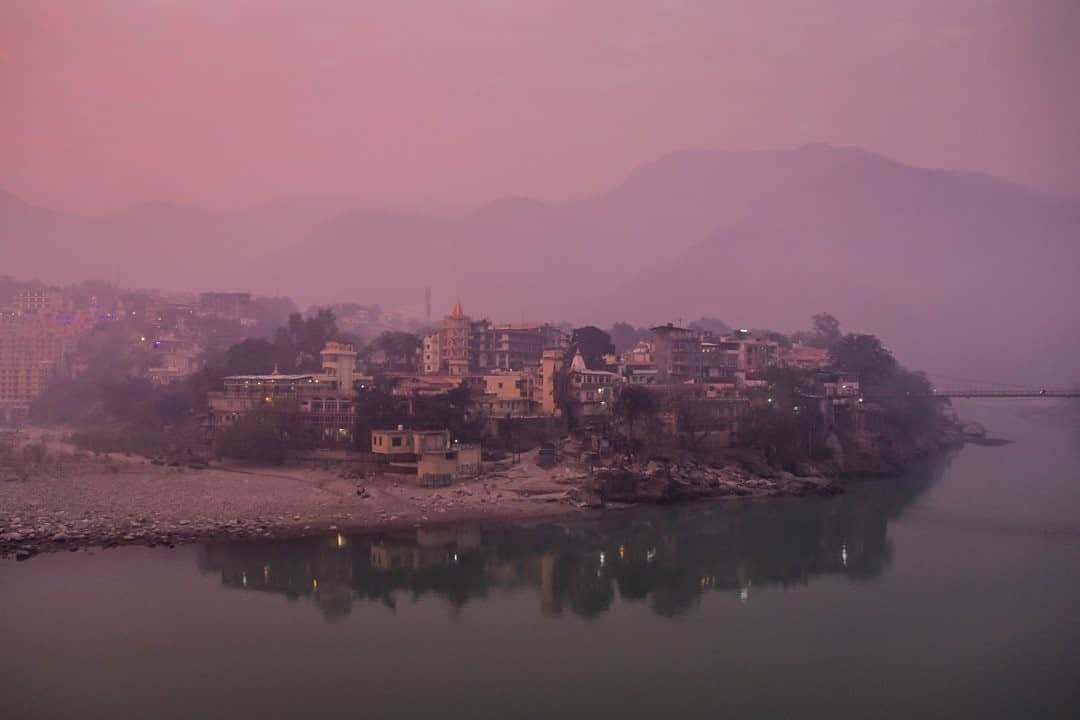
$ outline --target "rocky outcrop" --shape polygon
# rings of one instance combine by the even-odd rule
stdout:
[[[818,476],[797,476],[791,473],[776,470],[760,462],[761,467],[746,467],[746,458],[739,461],[724,465],[708,465],[696,463],[674,463],[655,461],[644,463],[622,463],[598,469],[588,483],[587,490],[592,491],[603,503],[643,503],[662,504],[712,498],[786,496],[833,494],[840,492],[840,487],[831,480]]]

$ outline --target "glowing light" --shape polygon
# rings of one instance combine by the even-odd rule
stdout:
[[[314,590],[318,590],[318,583],[317,578],[313,578],[312,581],[312,589]]]
[[[268,565],[264,565],[263,568],[263,573],[264,581],[268,581],[270,576],[270,566]]]
[[[841,556],[841,560],[844,567],[847,567],[848,553],[847,555],[846,543],[842,544]]]
[[[338,548],[342,548],[346,546],[347,541],[344,535],[339,533],[336,537],[336,544]]]
[[[646,554],[646,560],[651,563],[655,560],[657,552],[655,548],[650,548]]]
[[[620,545],[618,550],[618,554],[620,559],[624,559],[625,557],[625,547],[624,545]]]
[[[602,568],[605,564],[606,558],[606,556],[604,552],[600,552],[599,557],[599,561]]]

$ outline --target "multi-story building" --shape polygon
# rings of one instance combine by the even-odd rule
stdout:
[[[541,364],[538,370],[538,377],[533,386],[534,390],[534,399],[538,401],[541,412],[546,415],[553,416],[560,414],[556,386],[556,377],[563,367],[564,355],[562,350],[552,348],[543,351]],[[540,397],[535,397],[538,391]]]
[[[32,312],[6,311],[0,314],[0,422],[14,422],[25,418],[32,403],[52,379],[68,374],[68,361],[79,335],[93,326],[93,316],[83,312],[56,312],[40,307]]]
[[[151,364],[147,371],[148,379],[158,384],[168,384],[183,379],[200,368],[201,347],[194,341],[179,337],[173,333],[166,333],[150,341]]]
[[[13,304],[16,312],[23,314],[35,314],[39,312],[60,310],[63,305],[63,296],[60,291],[44,287],[23,289],[16,293]]]
[[[655,382],[660,384],[734,381],[738,360],[729,347],[714,340],[713,336],[690,329],[677,327],[669,324],[652,328],[654,334],[653,347],[653,357],[656,370]]]
[[[442,327],[424,338],[423,349],[423,369],[426,374],[446,374],[459,377],[466,375],[472,370],[482,369],[487,366],[486,348],[485,344],[489,323],[485,321],[475,322],[464,313],[459,300],[444,319]]]
[[[759,338],[754,338],[743,332],[722,338],[669,324],[654,328],[653,354],[656,371],[656,384],[681,383],[749,383],[764,382],[765,371],[776,361],[778,347],[775,342]]]
[[[329,341],[322,352],[322,372],[317,374],[295,374],[239,375],[224,378],[224,391],[208,393],[210,431],[217,431],[232,424],[245,415],[258,409],[273,410],[295,413],[316,430],[322,440],[342,442],[351,440],[355,422],[354,384],[364,378],[356,372],[356,353],[352,345]]]
[[[822,370],[829,366],[829,353],[827,349],[800,345],[794,345],[780,352],[780,363],[786,366],[806,370]]]
[[[478,404],[485,417],[514,417],[531,416],[537,414],[540,404],[536,398],[535,385],[539,377],[532,369],[515,371],[505,371],[477,376],[472,384],[482,391],[478,398]]]
[[[566,348],[568,344],[568,336],[554,325],[544,324],[514,324],[496,325],[490,331],[493,337],[490,347],[492,365],[497,368],[508,370],[519,370],[523,368],[538,366],[542,360],[543,350],[551,348]]]
[[[253,313],[251,293],[243,292],[208,292],[199,294],[198,311],[201,315],[246,322],[253,322]]]
[[[654,343],[651,341],[644,340],[637,343],[634,347],[629,349],[622,353],[620,360],[622,364],[633,367],[648,367],[655,368],[654,351]]]
[[[515,324],[493,325],[489,320],[475,320],[464,314],[459,300],[445,318],[441,327],[425,337],[423,343],[423,373],[428,374],[442,374],[457,376],[482,373],[493,370],[517,370],[541,365],[543,351],[547,348],[568,346],[566,334],[550,324]]]
[[[603,423],[610,415],[611,409],[620,379],[616,373],[588,369],[581,353],[578,351],[571,362],[567,375],[568,387],[568,403],[574,420],[583,424]]]

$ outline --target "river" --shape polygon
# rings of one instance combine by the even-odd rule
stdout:
[[[1063,717],[1080,709],[1080,439],[1066,427],[1025,417],[1026,405],[966,402],[958,409],[1015,442],[1004,447],[970,447],[920,467],[901,479],[859,482],[839,497],[633,510],[512,530],[477,526],[415,531],[377,538],[339,535],[290,541],[220,543],[164,549],[130,548],[38,556],[27,562],[0,561],[0,718],[25,718],[530,717],[595,718],[767,717],[772,718]]]

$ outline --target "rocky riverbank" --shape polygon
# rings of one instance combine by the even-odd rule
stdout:
[[[842,491],[841,478],[899,475],[920,459],[965,443],[960,423],[944,423],[936,428],[901,438],[879,436],[838,443],[828,461],[797,464],[797,474],[776,469],[751,452],[729,451],[704,462],[686,452],[665,460],[628,461],[618,457],[586,460],[586,453],[568,455],[552,469],[538,466],[536,453],[526,454],[520,463],[485,463],[483,476],[440,489],[420,488],[412,476],[385,474],[360,478],[329,463],[263,468],[214,464],[208,467],[169,466],[138,457],[91,456],[57,442],[45,443],[47,460],[36,471],[0,476],[0,556],[27,559],[35,553],[132,544],[169,546],[206,539],[287,537],[338,531],[351,532],[474,520],[509,522],[629,505],[834,494]]]
[[[568,460],[550,469],[540,468],[528,454],[521,463],[489,463],[481,477],[439,489],[419,488],[414,477],[385,474],[360,479],[344,472],[310,467],[257,468],[216,465],[203,469],[161,466],[143,459],[103,456],[64,460],[45,472],[0,482],[0,555],[24,560],[37,553],[131,544],[168,546],[207,539],[287,537],[338,531],[353,532],[473,520],[508,522],[636,504],[838,493],[836,484],[820,476],[800,477],[772,469],[747,457],[709,465],[693,462],[625,463],[614,459],[601,467]]]

